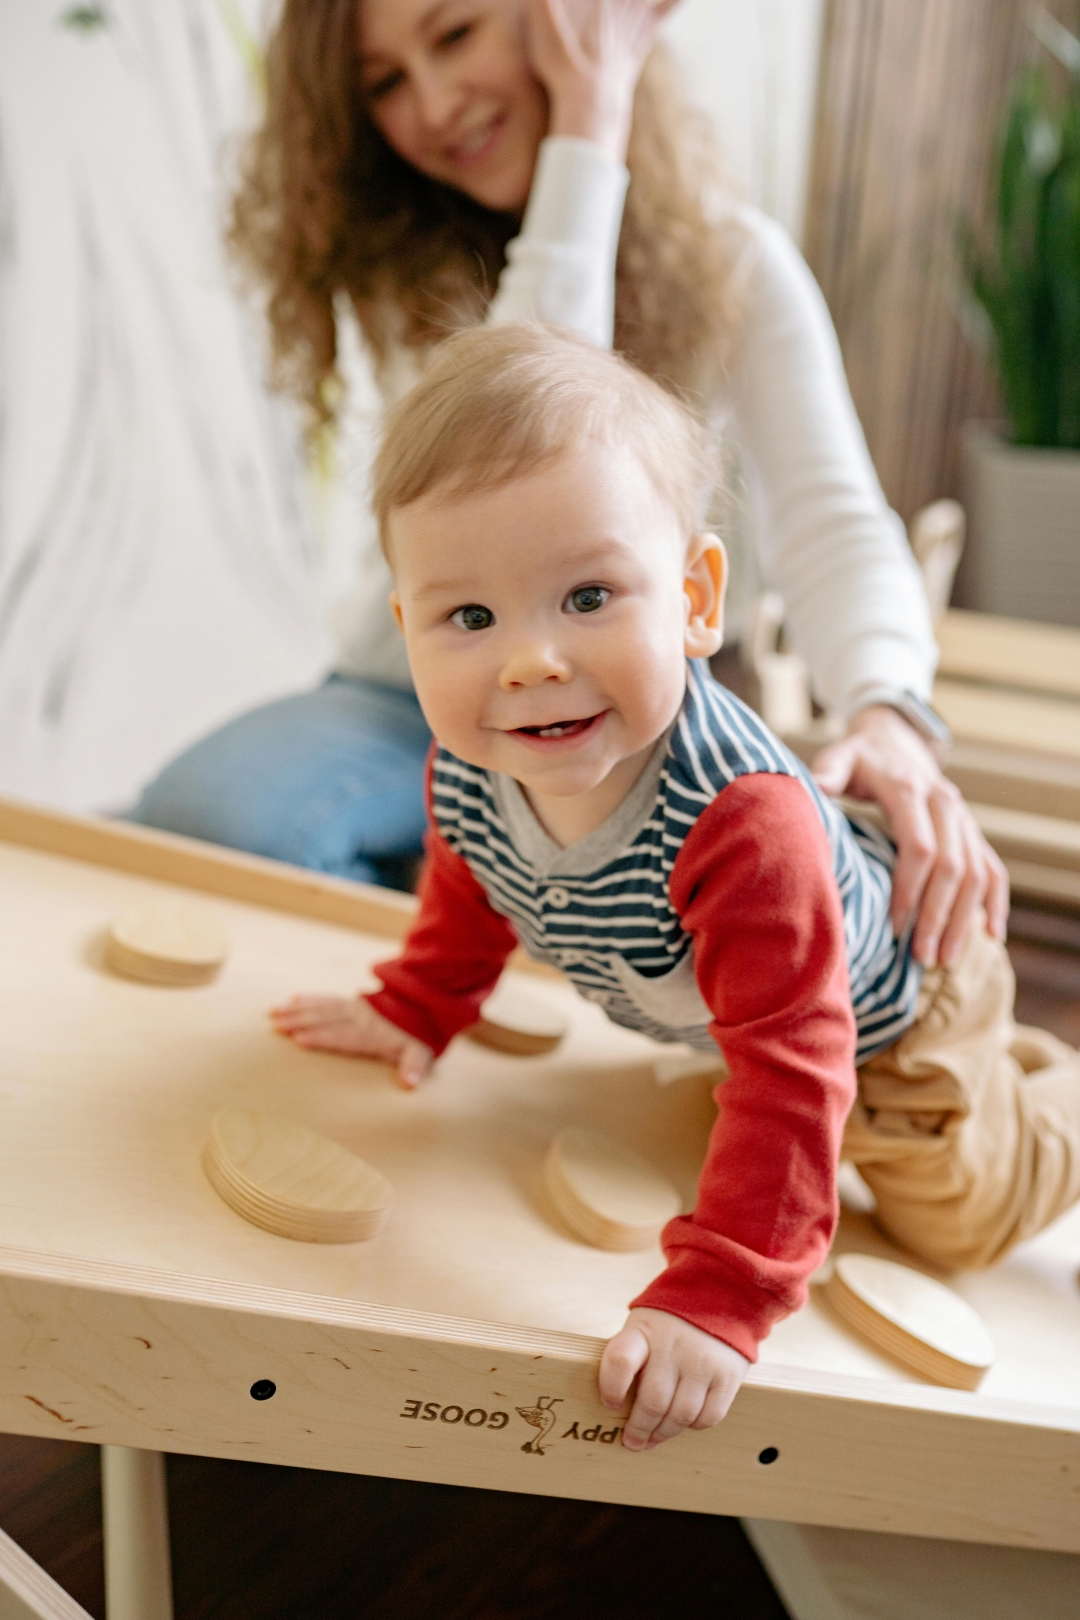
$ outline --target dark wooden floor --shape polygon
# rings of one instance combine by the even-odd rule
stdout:
[[[784,1620],[785,1611],[735,1520],[564,1501],[172,1456],[169,1471],[177,1620],[495,1620],[650,1620],[671,1614],[692,1620]],[[104,1617],[97,1448],[0,1436],[0,1524],[95,1617]],[[1018,980],[1017,1016],[1080,1046],[1080,922],[1063,915],[1015,911],[1010,948]]]

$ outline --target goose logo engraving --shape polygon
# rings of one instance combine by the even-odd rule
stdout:
[[[534,1406],[514,1409],[524,1420],[538,1431],[536,1435],[522,1445],[520,1449],[527,1454],[540,1456],[545,1454],[544,1442],[554,1425],[557,1415],[552,1408],[563,1398],[545,1396],[540,1396]]]

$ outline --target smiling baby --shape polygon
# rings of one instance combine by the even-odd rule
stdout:
[[[990,1144],[987,1174],[1002,1180],[1001,1133],[992,1112],[1005,1097],[1012,994],[1001,946],[977,930],[957,971],[935,970],[929,1002],[908,940],[890,928],[892,844],[871,825],[845,816],[751,711],[713,680],[705,662],[721,645],[725,553],[703,522],[714,473],[706,436],[683,405],[618,357],[538,327],[493,326],[444,342],[418,384],[391,416],[375,473],[375,504],[418,698],[434,735],[429,787],[430,827],[418,918],[399,957],[376,969],[383,989],[351,1000],[303,995],[273,1013],[276,1026],[300,1045],[382,1059],[412,1088],[455,1034],[472,1025],[515,947],[559,968],[615,1021],[659,1039],[722,1051],[728,1067],[694,1209],[664,1229],[665,1270],[638,1296],[600,1363],[601,1399],[618,1408],[637,1382],[623,1443],[636,1451],[721,1420],[769,1328],[805,1302],[808,1277],[826,1256],[836,1223],[836,1171],[860,1065],[852,1152],[878,1193],[880,1217],[901,1242],[947,1264],[978,1213],[983,1261],[1008,1244],[987,1232],[1015,1192],[971,1188],[971,1118]],[[937,1091],[903,1111],[912,1078],[925,1082],[929,1059],[908,1046],[931,1038],[945,1070],[953,1031],[973,1080],[953,1131]],[[1080,1155],[1051,1187],[1022,1189],[1008,1241],[1080,1196]]]

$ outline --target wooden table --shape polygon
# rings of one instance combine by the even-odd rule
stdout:
[[[0,953],[4,959],[0,1066],[0,1430],[163,1452],[171,1451],[617,1502],[1080,1552],[1080,1211],[991,1271],[954,1280],[992,1327],[1000,1357],[978,1394],[926,1386],[854,1339],[816,1299],[774,1332],[724,1424],[635,1456],[618,1446],[619,1420],[599,1407],[595,1384],[599,1350],[662,1257],[600,1253],[575,1241],[546,1209],[538,1173],[550,1135],[565,1123],[597,1124],[642,1150],[692,1197],[713,1108],[699,1080],[656,1086],[651,1042],[614,1026],[555,977],[532,975],[529,988],[567,1011],[572,1033],[552,1057],[515,1059],[459,1039],[419,1095],[400,1092],[380,1065],[302,1052],[269,1031],[265,1009],[296,990],[353,991],[408,924],[413,901],[161,834],[0,804]],[[216,1198],[198,1162],[212,1112],[227,1105],[279,1110],[337,1139],[384,1171],[398,1192],[389,1227],[372,1243],[335,1247],[287,1242],[248,1225]],[[197,989],[161,989],[110,977],[101,964],[101,934],[117,911],[163,890],[189,889],[227,928],[233,951],[217,983]],[[848,1211],[837,1244],[891,1254],[866,1217]],[[546,1435],[520,1414],[538,1408],[556,1414]]]

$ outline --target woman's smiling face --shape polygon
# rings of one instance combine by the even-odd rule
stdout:
[[[390,146],[409,164],[432,179],[453,187],[491,210],[521,213],[528,198],[540,142],[547,132],[549,115],[547,95],[529,67],[518,0],[359,0],[358,21],[362,85],[371,119]]]

